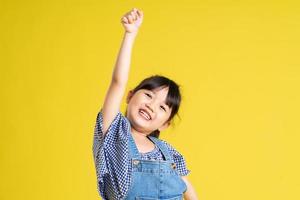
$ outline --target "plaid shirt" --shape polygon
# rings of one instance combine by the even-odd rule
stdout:
[[[99,193],[103,200],[112,199],[118,200],[120,199],[124,199],[130,186],[131,176],[131,168],[128,145],[128,138],[131,129],[129,120],[119,111],[110,125],[104,138],[103,136],[102,129],[103,123],[102,108],[97,115],[94,131],[93,146],[93,153],[97,177],[97,188]],[[181,176],[185,176],[191,172],[186,167],[185,159],[178,151],[165,141],[161,140],[167,147],[176,165],[176,169]],[[153,151],[141,154],[142,159],[149,160],[163,160],[163,156],[157,145]]]

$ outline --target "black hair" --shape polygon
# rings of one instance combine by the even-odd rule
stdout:
[[[132,90],[133,94],[137,92],[138,90],[142,89],[153,90],[159,87],[169,87],[168,93],[166,99],[166,104],[171,108],[171,112],[170,116],[167,121],[171,121],[173,118],[178,112],[180,106],[181,100],[181,96],[179,88],[180,86],[172,80],[164,76],[158,75],[153,75],[143,80]],[[149,134],[149,135],[154,137],[159,138],[160,130],[156,130]]]

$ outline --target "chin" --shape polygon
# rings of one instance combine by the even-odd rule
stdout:
[[[136,116],[131,117],[133,116],[130,116],[130,120],[131,126],[133,126],[134,129],[140,132],[147,132],[147,127],[145,126],[150,124],[147,124],[150,122],[148,121],[147,121],[138,115],[134,115]]]

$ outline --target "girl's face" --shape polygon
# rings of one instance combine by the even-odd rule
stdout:
[[[168,93],[169,87],[160,87],[153,90],[141,89],[134,94],[130,91],[127,98],[127,104],[128,102],[127,111],[127,117],[130,122],[132,127],[136,130],[143,133],[149,134],[155,130],[162,130],[168,127],[171,122],[167,122],[167,121],[171,113],[171,110],[165,102]]]

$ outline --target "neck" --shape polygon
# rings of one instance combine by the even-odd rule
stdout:
[[[136,130],[132,127],[131,128],[131,132],[134,137],[138,139],[147,139],[147,136],[148,134],[141,132],[140,132]]]

